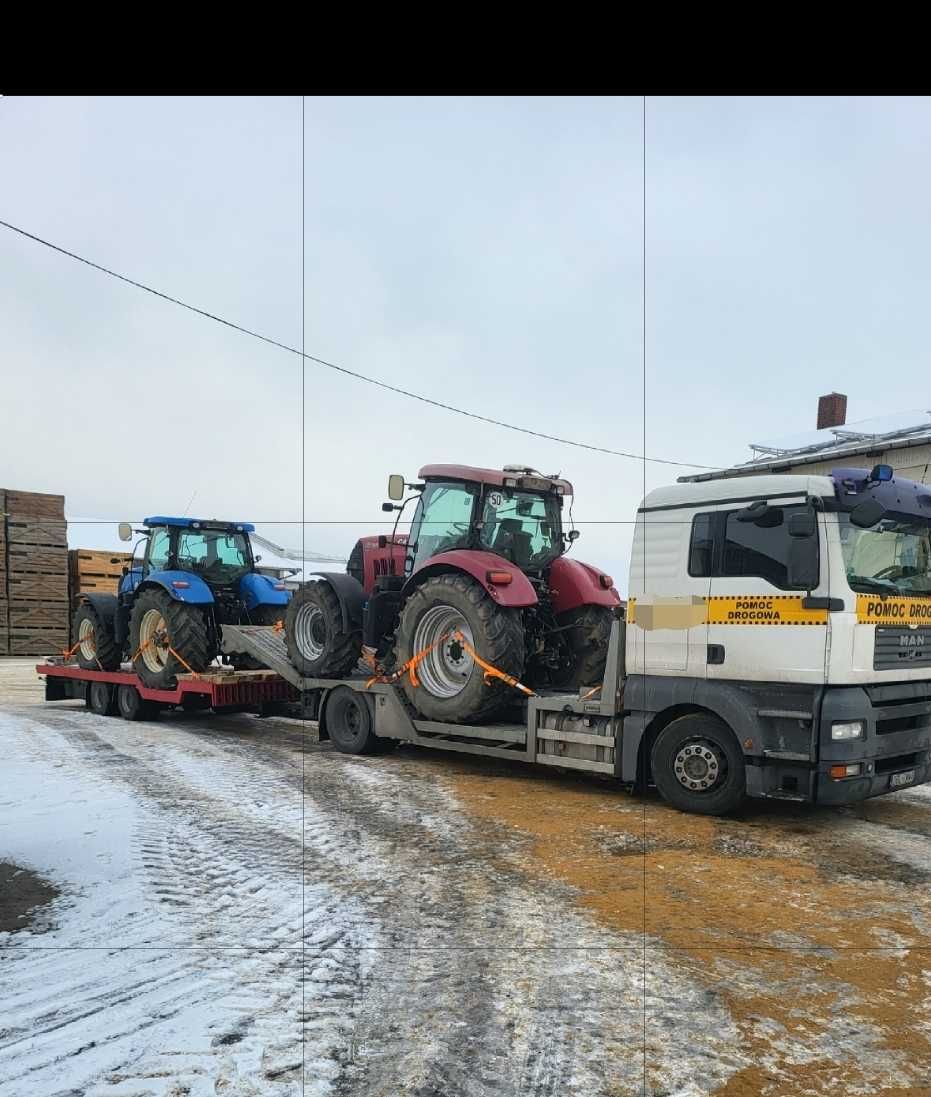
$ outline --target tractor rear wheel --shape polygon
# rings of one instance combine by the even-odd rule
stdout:
[[[203,672],[212,660],[213,656],[208,636],[206,616],[201,609],[175,600],[164,590],[150,589],[144,591],[135,598],[130,623],[130,636],[134,669],[145,685],[151,688],[170,689],[176,685],[176,674],[188,671]]]
[[[417,654],[429,649],[415,668],[418,687],[412,683],[410,672],[403,678],[403,688],[412,705],[427,719],[457,723],[485,721],[517,698],[514,688],[496,677],[485,678],[486,673],[462,641],[471,646],[483,661],[517,679],[523,674],[525,654],[523,625],[520,610],[498,606],[479,583],[462,573],[450,573],[428,578],[412,593],[403,607],[397,636],[397,666],[401,666]]]
[[[604,679],[613,615],[612,607],[599,605],[584,605],[557,616],[557,624],[566,629],[565,634],[573,655],[573,661],[565,670],[554,676],[554,686],[575,689],[600,684]]]
[[[298,590],[288,604],[285,619],[286,641],[289,659],[304,677],[339,678],[348,675],[354,668],[360,657],[362,636],[360,628],[344,625],[341,602],[330,584],[322,581],[311,581]]]
[[[77,608],[73,620],[73,633],[74,641],[79,644],[76,650],[78,664],[82,669],[110,671],[119,670],[121,662],[121,652],[112,631],[112,622],[106,621],[90,603],[84,603]]]

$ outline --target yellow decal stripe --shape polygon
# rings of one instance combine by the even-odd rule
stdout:
[[[858,594],[856,610],[858,624],[895,625],[931,624],[931,598],[895,597],[881,597],[877,595]]]
[[[705,624],[728,625],[827,625],[828,611],[824,609],[804,609],[802,595],[730,595],[726,596],[666,598],[628,599],[627,622],[645,630],[664,629],[682,630]]]

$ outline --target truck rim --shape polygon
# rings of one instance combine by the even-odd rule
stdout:
[[[692,792],[704,792],[712,788],[724,779],[726,768],[725,760],[717,745],[705,739],[696,739],[683,744],[676,755],[673,764],[674,771],[677,779],[683,787]]]
[[[458,695],[468,683],[474,666],[474,659],[454,635],[458,630],[470,645],[474,646],[473,635],[467,622],[459,611],[450,606],[440,605],[428,610],[419,621],[415,630],[413,646],[415,654],[427,648],[431,649],[417,667],[416,672],[424,687],[435,697],[448,698]]]
[[[78,633],[81,656],[87,660],[91,660],[95,658],[96,654],[95,631],[94,625],[92,621],[85,617],[80,621]]]
[[[140,623],[139,640],[142,658],[147,668],[154,673],[159,673],[165,668],[169,657],[169,640],[166,623],[163,614],[156,607],[145,612]]]
[[[299,608],[295,617],[294,628],[296,643],[299,651],[306,660],[313,661],[319,659],[325,652],[327,640],[327,632],[325,618],[320,608],[315,605],[308,604]]]

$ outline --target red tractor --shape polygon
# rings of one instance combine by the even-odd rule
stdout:
[[[389,478],[389,498],[401,501],[406,487],[414,493],[400,505],[385,503],[383,510],[401,512],[410,500],[417,500],[410,533],[363,537],[353,548],[345,574],[325,574],[307,584],[291,599],[285,621],[289,658],[305,677],[340,678],[354,670],[364,650],[370,663],[390,672],[420,654],[414,674],[403,675],[403,688],[414,707],[427,719],[457,723],[483,721],[515,701],[514,689],[502,679],[487,673],[488,665],[530,686],[573,689],[599,683],[603,677],[613,609],[621,601],[611,578],[598,569],[566,556],[579,531],[563,531],[562,510],[573,489],[568,481],[511,465],[499,470],[453,465],[429,465],[420,470],[421,484],[406,485],[400,475]]]

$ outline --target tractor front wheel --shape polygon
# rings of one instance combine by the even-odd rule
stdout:
[[[572,656],[572,662],[561,672],[556,675],[553,684],[559,688],[577,689],[600,684],[604,679],[608,649],[613,619],[612,607],[599,605],[584,605],[559,615],[556,623],[564,630]]]
[[[289,660],[304,677],[339,678],[346,676],[353,670],[360,657],[362,635],[359,627],[344,623],[342,607],[338,596],[328,582],[312,580],[297,591],[288,604],[285,619],[286,642]]]
[[[74,613],[72,634],[77,645],[76,652],[78,664],[82,669],[93,670],[114,671],[120,669],[121,653],[112,631],[112,621],[108,622],[90,603],[83,603]]]
[[[427,719],[456,723],[485,721],[519,697],[512,686],[487,672],[474,657],[469,647],[486,663],[518,680],[524,671],[525,645],[520,610],[498,606],[479,583],[462,573],[450,573],[429,578],[411,594],[403,608],[398,631],[398,667],[417,655],[422,655],[415,668],[416,686],[410,672],[403,677],[403,688],[412,705]]]
[[[145,685],[151,688],[170,689],[176,685],[176,675],[188,671],[203,672],[213,659],[208,636],[206,616],[200,608],[176,601],[164,590],[149,589],[135,597],[130,624],[130,635],[134,669]]]

